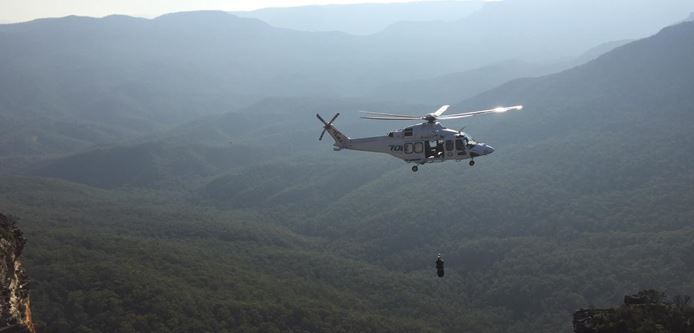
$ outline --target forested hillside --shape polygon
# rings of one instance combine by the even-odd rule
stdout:
[[[11,44],[0,70],[18,81],[0,80],[1,141],[0,152],[4,176],[0,177],[0,211],[16,216],[29,241],[25,249],[26,268],[32,279],[32,310],[40,332],[571,332],[571,313],[580,308],[616,304],[626,292],[657,287],[671,294],[694,294],[694,207],[694,140],[690,134],[694,119],[694,21],[667,27],[655,35],[623,45],[583,65],[541,77],[514,80],[469,99],[456,101],[449,113],[523,103],[524,111],[461,121],[445,121],[447,127],[460,128],[497,149],[494,154],[478,158],[476,167],[454,162],[424,165],[414,174],[407,165],[386,155],[332,150],[329,137],[318,143],[321,125],[314,116],[340,114],[335,126],[351,137],[380,135],[405,124],[360,120],[358,110],[422,115],[439,107],[432,100],[415,103],[386,101],[368,97],[338,97],[327,90],[380,76],[376,73],[356,75],[349,66],[333,71],[327,53],[353,51],[355,36],[337,33],[309,33],[277,29],[257,21],[209,12],[163,16],[152,21],[115,16],[98,20],[77,17],[0,26],[0,39]],[[37,40],[52,44],[62,66],[36,52]],[[309,95],[279,92],[321,85],[334,75],[335,85]],[[433,262],[440,252],[446,261],[446,278],[436,278]],[[271,45],[287,61],[278,63],[264,51]],[[220,45],[221,54],[204,53],[206,43]],[[264,77],[244,80],[260,69],[268,71]],[[320,61],[305,55],[314,51],[323,56]],[[294,70],[313,74],[297,79]],[[194,21],[196,29],[179,28]],[[355,64],[369,56],[354,55]],[[288,75],[287,81],[275,81],[276,76]],[[260,41],[247,43],[248,33]],[[162,57],[154,66],[147,60]],[[181,68],[186,59],[198,59]]]
[[[0,206],[26,218],[20,222],[31,237],[27,255],[33,282],[33,309],[39,327],[51,332],[141,332],[198,331],[221,332],[244,331],[400,332],[407,331],[436,331],[453,324],[468,327],[485,327],[485,314],[482,310],[466,308],[461,301],[449,308],[438,302],[437,290],[446,287],[432,283],[429,274],[408,274],[323,251],[329,246],[324,239],[301,236],[260,216],[222,211],[189,203],[166,193],[119,191],[106,191],[54,180],[13,177],[4,177],[0,183]],[[423,312],[441,321],[457,317],[452,323],[434,323],[416,319]]]

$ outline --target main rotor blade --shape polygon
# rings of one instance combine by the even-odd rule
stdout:
[[[515,106],[507,107],[500,107],[492,109],[476,111],[456,114],[451,114],[446,116],[442,116],[438,118],[442,120],[451,119],[456,119],[465,118],[477,115],[492,113],[503,113],[508,111],[517,110],[522,110],[524,106],[520,105]]]
[[[444,105],[441,107],[436,111],[432,114],[435,115],[437,117],[441,115],[445,112],[446,112],[450,105]]]
[[[359,111],[360,113],[371,114],[369,115],[380,116],[397,117],[414,118],[421,119],[421,116],[406,115],[398,114],[383,113],[364,111]]]
[[[382,120],[422,120],[422,117],[397,117],[379,116],[375,116],[373,117],[370,116],[366,117],[359,117],[363,119]]]
[[[435,119],[440,120],[444,120],[459,119],[472,117],[474,115],[467,115],[462,114],[458,115],[451,115],[438,117]]]

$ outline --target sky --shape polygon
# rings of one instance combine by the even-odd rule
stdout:
[[[116,14],[144,17],[155,17],[166,13],[197,10],[220,10],[229,11],[250,10],[269,7],[286,7],[308,5],[372,3],[408,2],[403,0],[194,0],[61,0],[0,0],[0,23],[7,23],[28,21],[36,18],[57,17],[72,15],[100,17]]]

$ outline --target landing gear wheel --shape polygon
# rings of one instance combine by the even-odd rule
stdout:
[[[469,163],[470,166],[474,166],[475,165],[475,161],[473,160],[472,159]]]
[[[412,166],[412,168],[411,168],[413,172],[417,172],[418,170],[418,166],[414,165],[416,166]]]

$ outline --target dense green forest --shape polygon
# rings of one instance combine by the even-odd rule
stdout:
[[[397,25],[373,36],[291,31],[217,12],[172,14],[152,20],[115,16],[102,19],[71,17],[0,26],[0,41],[11,46],[0,60],[0,121],[0,212],[16,216],[28,242],[24,251],[25,266],[32,280],[32,311],[40,332],[570,332],[573,312],[581,308],[611,306],[631,291],[658,287],[671,295],[694,294],[694,171],[692,127],[694,123],[694,22],[675,24],[648,38],[614,44],[566,70],[536,70],[514,65],[498,74],[495,59],[463,74],[454,66],[425,78],[426,65],[397,78],[400,63],[394,62],[381,74],[370,74],[379,64],[367,50],[398,29],[409,32],[413,25]],[[454,162],[423,166],[414,174],[406,164],[385,155],[332,151],[329,143],[316,141],[322,127],[314,115],[341,113],[335,125],[349,136],[383,135],[400,124],[358,120],[357,110],[419,114],[436,110],[435,96],[417,103],[403,87],[429,86],[428,94],[449,80],[463,86],[486,73],[509,82],[468,99],[450,101],[459,112],[499,105],[524,104],[524,111],[444,124],[465,131],[498,149],[472,167]],[[437,278],[433,263],[440,252],[446,261],[446,278]],[[330,72],[342,54],[361,51],[337,72]],[[280,63],[259,50],[269,47],[286,58]],[[482,18],[514,12],[496,3],[501,12],[484,12]],[[577,47],[571,59],[580,59],[588,48]],[[387,59],[392,50],[377,49],[372,52]],[[56,46],[47,54],[40,53],[48,40]],[[455,26],[477,26],[479,17],[470,22],[457,22]],[[608,37],[632,38],[644,36],[620,35],[613,31]],[[557,36],[537,36],[549,44]],[[567,60],[539,61],[548,66]],[[248,42],[248,34],[260,38],[257,43]]]

